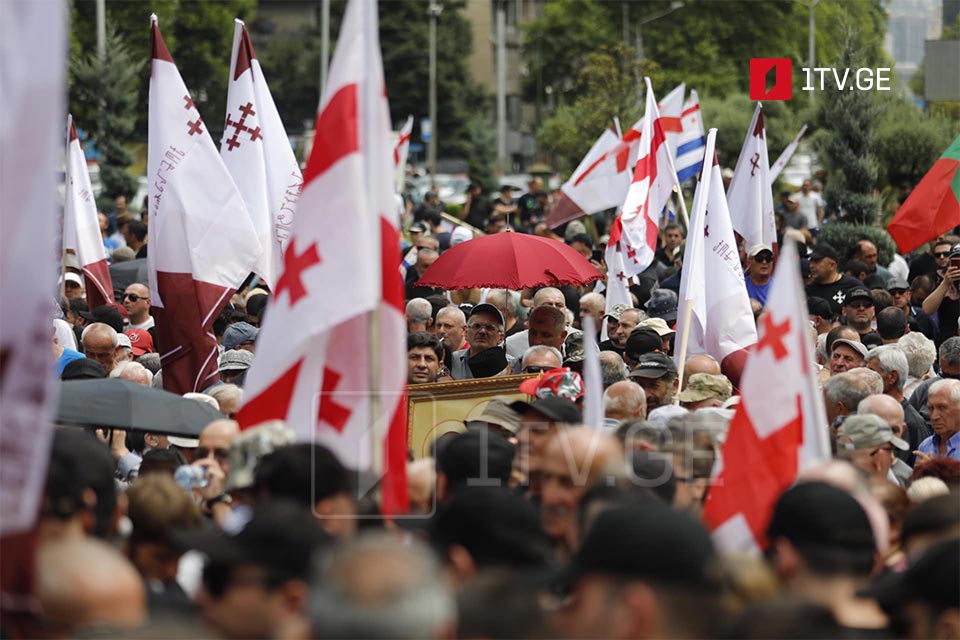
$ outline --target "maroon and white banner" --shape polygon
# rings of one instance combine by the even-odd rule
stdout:
[[[90,309],[115,301],[107,257],[100,230],[98,214],[85,159],[72,117],[67,115],[67,150],[65,166],[65,195],[63,225],[63,248],[75,252],[84,275],[87,301]]]
[[[151,17],[151,74],[149,96],[148,162],[150,233],[148,273],[165,389],[179,394],[203,390],[218,381],[217,344],[212,328],[213,320],[262,255],[264,250],[237,186],[225,166],[165,44],[157,24],[156,16]]]
[[[734,229],[745,239],[747,250],[758,244],[764,244],[772,248],[776,245],[777,239],[768,155],[762,104],[758,102],[749,128],[732,178],[727,193],[727,199]]]
[[[302,187],[303,177],[244,24],[236,19],[227,102],[227,111],[220,153],[224,163],[237,184],[264,250],[252,270],[274,288],[283,266],[283,254],[289,240],[297,204]]]

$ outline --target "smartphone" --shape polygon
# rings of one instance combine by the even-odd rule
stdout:
[[[598,250],[593,250],[592,254],[591,259],[598,262],[603,262],[604,256],[603,257],[603,252],[601,250],[597,249]]]
[[[951,269],[955,269],[960,268],[960,256],[954,256],[956,257],[951,257],[949,260],[949,266]]]

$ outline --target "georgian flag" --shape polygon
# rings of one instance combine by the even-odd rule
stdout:
[[[658,104],[663,128],[672,157],[676,159],[679,140],[683,132],[682,115],[684,105],[685,83],[680,83],[663,98]]]
[[[84,275],[87,300],[90,309],[114,302],[113,286],[99,224],[98,213],[84,156],[71,115],[67,116],[67,156],[65,166],[65,195],[63,225],[63,248],[75,252]]]
[[[180,394],[201,391],[218,381],[217,344],[211,325],[221,308],[254,267],[265,250],[235,182],[227,170],[163,40],[154,14],[151,18],[151,73],[149,95],[148,164],[148,203],[150,219],[149,281],[165,390]]]
[[[774,249],[777,242],[775,219],[762,104],[758,102],[727,192],[727,197],[733,228],[745,239],[747,250],[758,244],[765,244]]]
[[[225,125],[220,147],[221,158],[237,184],[264,250],[253,269],[270,287],[274,287],[283,265],[283,255],[288,242],[303,181],[301,172],[243,21],[237,19],[235,25]]]

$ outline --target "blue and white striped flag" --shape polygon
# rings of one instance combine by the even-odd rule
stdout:
[[[688,98],[683,105],[683,110],[681,115],[682,131],[677,142],[676,159],[677,178],[683,182],[699,174],[702,168],[706,139],[697,91],[691,90]]]

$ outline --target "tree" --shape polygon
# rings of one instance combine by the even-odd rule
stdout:
[[[491,125],[489,115],[482,113],[476,113],[470,120],[467,127],[471,148],[471,152],[468,157],[468,174],[471,180],[479,184],[485,193],[494,192],[498,186],[495,174],[497,159],[497,154],[495,128]]]
[[[746,93],[731,93],[722,98],[705,95],[700,96],[704,121],[707,128],[718,128],[716,149],[719,162],[723,166],[733,168],[737,161],[756,105]],[[779,154],[793,139],[804,121],[803,113],[797,113],[790,108],[785,101],[769,101],[763,103],[768,152],[772,164]]]
[[[84,55],[74,54],[70,64],[72,78],[70,96],[70,106],[78,127],[84,129],[100,153],[100,174],[103,187],[98,203],[100,209],[110,208],[115,198],[123,194],[130,201],[137,191],[137,180],[127,171],[134,158],[124,146],[134,130],[138,111],[136,80],[146,61],[137,59],[120,38],[115,29],[111,27],[106,32],[106,55],[102,60],[94,50]]]

